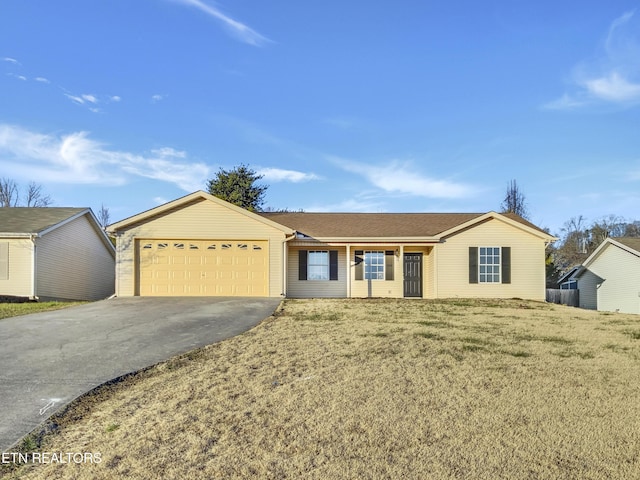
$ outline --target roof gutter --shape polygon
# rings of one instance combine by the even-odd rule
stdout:
[[[423,244],[427,244],[442,243],[441,237],[368,237],[319,237],[305,236],[297,238],[297,240],[304,241],[315,241],[325,243],[374,244],[406,243]]]
[[[28,232],[30,233],[24,232],[26,233],[6,232],[0,232],[0,237],[5,238],[28,238],[37,237],[39,233]]]

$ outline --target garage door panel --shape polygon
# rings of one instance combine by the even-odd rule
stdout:
[[[140,295],[171,296],[268,296],[268,241],[249,241],[235,240],[231,241],[145,240],[138,243],[138,290]]]

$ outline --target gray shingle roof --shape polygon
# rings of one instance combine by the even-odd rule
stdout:
[[[87,210],[86,208],[43,207],[45,208],[31,207],[2,207],[0,210],[0,234],[19,233],[24,233],[35,234],[43,231],[71,217]]]

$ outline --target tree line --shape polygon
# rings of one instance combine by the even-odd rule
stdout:
[[[547,247],[546,257],[547,275],[547,286],[556,288],[559,277],[575,266],[582,264],[605,239],[619,237],[640,237],[640,220],[627,220],[614,214],[610,214],[590,222],[583,216],[572,217],[564,223],[558,235],[559,240]],[[505,196],[501,206],[503,212],[515,213],[528,220],[529,211],[525,196],[515,180],[511,180],[508,184]]]

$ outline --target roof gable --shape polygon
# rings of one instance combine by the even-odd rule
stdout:
[[[584,262],[582,265],[582,269],[573,276],[577,277],[581,276],[585,269],[586,269],[601,255],[604,250],[610,246],[615,246],[633,255],[640,257],[640,238],[626,237],[621,237],[617,238],[606,238]]]
[[[264,217],[232,204],[203,191],[197,191],[188,195],[122,220],[108,226],[108,231],[114,233],[131,227],[137,225],[145,223],[157,217],[168,213],[177,209],[183,208],[195,202],[203,200],[213,202],[230,210],[277,229],[287,234],[293,234],[292,230],[281,224],[272,221]]]

